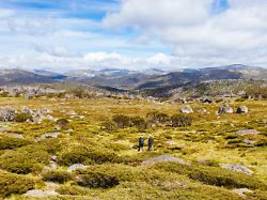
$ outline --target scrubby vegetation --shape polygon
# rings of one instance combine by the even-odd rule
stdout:
[[[72,174],[63,170],[51,170],[47,171],[42,174],[44,182],[45,181],[47,181],[54,182],[62,184],[71,180],[72,180]]]
[[[32,109],[45,108],[49,109],[54,119],[37,122],[33,122],[23,115],[13,122],[2,122],[0,132],[0,199],[5,198],[14,200],[35,199],[34,197],[24,196],[26,192],[32,189],[43,191],[52,190],[59,196],[50,196],[42,199],[130,199],[174,199],[205,200],[209,199],[224,200],[241,200],[245,198],[253,200],[259,200],[266,199],[267,183],[266,167],[267,129],[266,100],[252,100],[232,101],[228,102],[235,111],[240,104],[249,107],[249,114],[234,114],[215,115],[222,102],[206,104],[199,101],[189,102],[194,112],[189,114],[180,114],[181,103],[162,103],[139,100],[100,98],[102,99],[82,98],[84,94],[77,91],[77,95],[80,99],[73,98],[67,99],[54,97],[48,100],[40,98],[29,100],[20,97],[14,98],[0,97],[0,105],[9,105],[19,110],[26,105]],[[251,175],[221,167],[226,163],[238,164],[250,169]],[[145,140],[144,152],[138,152],[138,138],[142,136]],[[245,188],[251,192],[241,197],[234,189]],[[154,151],[148,151],[148,140],[151,136],[154,140]],[[247,134],[245,130],[254,130],[253,134]],[[157,157],[165,155],[163,161]]]
[[[28,191],[29,190],[34,188],[35,182],[33,179],[17,175],[0,171],[0,198],[4,198],[9,196],[13,194],[22,194]]]
[[[2,138],[0,135],[0,150],[14,149],[17,148],[30,144],[30,141],[24,140],[26,139],[21,139],[9,137],[3,136]]]

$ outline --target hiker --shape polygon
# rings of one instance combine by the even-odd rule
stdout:
[[[140,136],[139,141],[138,151],[143,151],[144,149],[144,139],[145,138],[141,137]]]
[[[149,137],[148,142],[148,151],[153,151],[154,139],[153,137]]]

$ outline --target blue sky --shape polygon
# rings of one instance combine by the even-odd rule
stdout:
[[[138,69],[144,69],[150,67],[166,68],[171,70],[186,67],[193,67],[212,66],[235,63],[240,63],[265,66],[266,62],[265,56],[267,43],[265,22],[267,4],[258,0],[252,1],[244,0],[107,0],[6,0],[0,2],[0,42],[2,47],[0,51],[0,67],[42,68],[47,69],[61,70],[81,68],[85,69],[92,68],[115,67]]]

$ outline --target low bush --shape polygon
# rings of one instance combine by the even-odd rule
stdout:
[[[239,188],[260,189],[265,190],[267,189],[267,185],[260,181],[256,178],[243,174],[231,171],[217,167],[211,167],[197,166],[193,165],[189,166],[182,165],[175,163],[166,163],[162,164],[158,164],[153,167],[159,170],[170,171],[177,173],[186,175],[190,178],[194,180],[196,180],[208,185],[222,186],[228,188]]]
[[[58,170],[51,170],[53,171],[48,171],[42,174],[44,182],[45,181],[47,181],[54,182],[62,184],[71,180],[72,180],[72,176],[71,173],[67,172],[68,171]]]
[[[0,168],[8,171],[13,173],[22,174],[26,174],[34,172],[40,172],[42,168],[42,166],[48,164],[50,157],[48,153],[40,148],[37,147],[32,145],[29,145],[29,147],[22,147],[21,149],[14,151],[10,151],[6,152],[0,156]]]
[[[55,191],[62,195],[81,196],[87,195],[90,192],[88,188],[86,188],[74,185],[63,185],[61,186]]]
[[[23,176],[15,175],[10,173],[0,172],[0,198],[4,198],[9,196],[13,194],[22,194],[28,191],[29,190],[34,188],[35,182],[33,179],[27,178]]]
[[[78,163],[82,163],[91,164],[92,162],[92,161],[88,156],[88,149],[85,147],[82,146],[80,147],[77,146],[69,148],[67,151],[63,151],[59,156],[58,159],[60,164],[67,165],[69,166],[70,165]]]
[[[171,123],[172,127],[184,127],[191,126],[192,124],[192,117],[180,114],[175,114],[177,115],[173,115],[171,118]]]
[[[27,120],[32,121],[32,115],[28,113],[17,113],[15,116],[15,122],[26,122]]]
[[[111,132],[116,130],[117,128],[116,124],[112,121],[108,121],[110,120],[106,121],[101,124],[102,130],[103,130],[110,133]]]
[[[114,115],[112,119],[114,123],[115,123],[118,128],[126,128],[130,126],[131,125],[131,121],[130,117],[123,115]]]
[[[131,116],[130,121],[131,126],[138,128],[139,130],[143,130],[146,129],[147,125],[145,119],[139,116],[134,116],[136,117],[132,117]]]
[[[104,189],[113,187],[117,185],[119,185],[119,181],[115,176],[111,176],[104,173],[92,171],[88,172],[87,170],[86,174],[82,174],[78,175],[77,181],[76,181],[78,185],[85,187],[94,188],[104,188]]]
[[[150,123],[165,123],[169,121],[169,116],[167,114],[156,111],[152,112],[151,112],[146,115],[147,119]]]
[[[22,139],[7,137],[0,137],[0,150],[5,150],[18,148],[26,145],[30,144],[30,142],[26,140]]]
[[[130,117],[125,115],[117,115],[113,116],[112,120],[115,124],[117,128],[122,128],[135,127],[142,130],[146,128],[147,127],[147,123],[146,123],[145,119],[139,116]]]
[[[116,154],[111,152],[103,147],[102,149],[100,148],[79,146],[75,146],[62,153],[59,157],[59,162],[64,165],[70,165],[78,163],[88,164],[92,164],[95,163],[99,164],[107,162],[117,162],[118,158]]]
[[[69,127],[69,121],[66,119],[58,119],[56,122],[57,125],[62,129],[68,129]]]

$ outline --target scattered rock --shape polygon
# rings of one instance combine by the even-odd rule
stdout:
[[[22,139],[24,139],[24,136],[20,134],[14,133],[5,133],[5,135],[11,138]]]
[[[238,189],[234,189],[232,190],[233,192],[238,194],[238,195],[242,197],[246,197],[246,193],[253,193],[253,191],[247,188],[240,188]]]
[[[51,155],[51,160],[55,162],[57,162],[57,156],[53,155],[52,157]]]
[[[183,165],[188,165],[188,163],[182,159],[174,157],[167,155],[162,155],[157,157],[156,157],[143,161],[142,164],[144,166],[151,166],[158,163],[165,162],[173,162]]]
[[[163,181],[165,182],[159,181],[155,181],[155,183],[152,183],[156,186],[158,186],[164,189],[165,190],[170,191],[181,188],[186,188],[187,186],[186,184],[178,181]]]
[[[236,111],[236,113],[241,114],[245,114],[249,112],[249,110],[247,106],[239,106]]]
[[[37,141],[41,141],[46,139],[57,138],[58,138],[58,136],[62,133],[58,132],[49,132],[51,133],[46,133],[41,136],[35,140]]]
[[[246,139],[244,139],[243,142],[248,145],[254,145],[256,142],[252,140]]]
[[[44,198],[54,196],[60,195],[55,191],[51,190],[42,190],[36,189],[34,190],[29,190],[24,196],[28,197],[39,198]]]
[[[226,164],[222,163],[224,164],[220,164],[220,168],[221,166],[222,168],[237,172],[242,173],[248,175],[252,175],[254,172],[245,166],[238,164]]]
[[[218,112],[219,116],[221,114],[232,114],[234,112],[233,108],[226,104],[227,105],[220,106]]]
[[[79,164],[74,164],[69,167],[68,168],[69,173],[70,172],[75,171],[81,169],[86,169],[86,166],[82,164],[78,163]]]
[[[5,108],[1,108],[0,111],[0,121],[6,122],[10,122],[15,120],[16,114],[16,110],[10,107],[3,107]]]
[[[186,106],[181,107],[180,112],[186,114],[194,113],[193,112],[193,110],[190,105],[186,105]]]
[[[256,135],[260,134],[260,132],[254,129],[242,129],[244,130],[240,130],[235,133],[239,135],[241,136],[250,135]]]
[[[41,199],[48,197],[57,196],[60,194],[56,192],[56,188],[57,190],[60,186],[57,184],[50,182],[45,182],[46,187],[42,190],[41,189],[37,189],[29,190],[26,194],[25,192],[24,196],[35,198],[43,198]]]
[[[201,101],[203,102],[201,103],[209,104],[213,103],[213,100],[212,99],[208,97],[204,97]]]

